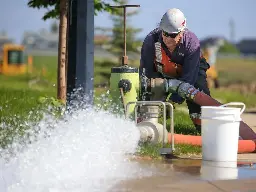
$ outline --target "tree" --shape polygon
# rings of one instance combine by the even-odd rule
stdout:
[[[226,41],[222,47],[220,48],[219,53],[228,54],[239,54],[240,52],[239,50],[235,45],[231,43]]]
[[[51,33],[57,33],[58,31],[58,27],[59,29],[57,21],[55,21],[51,24],[50,29]]]
[[[60,19],[59,30],[59,35],[58,54],[58,70],[57,75],[58,73],[57,82],[57,99],[61,100],[64,103],[66,103],[66,69],[67,61],[66,63],[67,45],[67,24],[68,16],[67,18],[68,10],[68,0],[61,0],[60,3],[60,11],[59,15]]]
[[[111,37],[112,28],[102,27],[95,27],[94,30],[95,33],[94,38],[94,44],[97,45],[103,46],[104,45],[108,44]]]
[[[58,59],[58,73],[57,86],[58,84],[57,91],[57,99],[61,100],[64,103],[66,103],[66,72],[67,64],[66,60],[67,54],[67,40],[66,38],[68,30],[67,31],[67,26],[68,4],[68,0],[29,0],[27,5],[32,8],[36,8],[38,9],[45,8],[49,10],[50,11],[46,12],[42,19],[45,20],[52,18],[58,19],[60,20],[59,29],[59,38]],[[105,3],[99,0],[94,0],[94,2],[95,14],[96,14],[101,11],[106,11],[111,12],[116,11],[112,9],[108,3]],[[119,2],[119,0],[111,0],[114,2]]]
[[[27,4],[28,6],[28,7],[40,9],[43,8],[49,9],[48,10],[41,19],[46,20],[52,18],[56,19],[55,18],[59,19],[60,15],[60,1],[62,0],[29,0]],[[100,0],[94,0],[94,4],[95,14],[96,16],[98,12],[106,11],[111,13],[115,13],[115,9],[113,9],[111,8],[109,3],[106,3]],[[119,0],[112,0],[113,3],[118,3],[121,1]]]
[[[120,8],[116,8],[116,11],[111,13],[111,18],[113,22],[113,26],[112,33],[113,33],[111,43],[110,41],[111,45],[110,51],[114,53],[116,55],[121,58],[123,54],[124,48],[124,24],[123,9]],[[132,8],[127,8],[126,19],[126,48],[127,52],[138,52],[138,47],[139,47],[141,43],[142,42],[136,39],[136,34],[142,30],[143,29],[138,28],[134,28],[130,25],[129,24],[129,17],[138,14],[138,10],[128,11],[130,10],[127,10]],[[128,3],[128,1],[126,0],[120,0],[120,5],[123,5]]]

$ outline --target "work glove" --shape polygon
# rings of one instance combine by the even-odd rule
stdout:
[[[176,93],[174,93],[170,96],[169,100],[173,102],[179,104],[181,104],[186,100],[184,99]]]

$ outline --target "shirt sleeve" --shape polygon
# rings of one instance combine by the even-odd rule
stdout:
[[[188,46],[187,53],[185,56],[182,71],[182,76],[178,79],[192,85],[194,85],[197,79],[198,73],[199,73],[200,59],[200,46],[199,42],[196,42],[192,43]]]
[[[141,50],[140,66],[139,69],[140,75],[142,74],[143,70],[144,67],[145,69],[145,75],[149,78],[153,78],[154,74],[154,60],[155,56],[154,41],[152,35],[150,35],[146,37],[143,43]]]

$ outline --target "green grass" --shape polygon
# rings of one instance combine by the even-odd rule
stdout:
[[[218,60],[217,58],[216,66],[218,70],[219,74],[219,79],[222,86],[233,84],[236,83],[242,83],[246,84],[248,83],[255,82],[256,81],[255,77],[256,71],[256,60],[254,59],[239,59],[223,58],[219,58]]]
[[[248,108],[255,108],[256,106],[256,95],[255,93],[245,92],[234,91],[226,90],[220,89],[222,90],[212,90],[211,93],[214,98],[218,98],[219,99],[223,102],[221,103],[236,102],[243,102],[246,106]]]
[[[149,157],[153,159],[161,159],[164,157],[160,156],[159,151],[162,147],[162,144],[158,144],[154,145],[147,143],[144,144],[138,147],[138,149],[136,155],[144,157]],[[201,153],[201,147],[197,146],[194,146],[186,144],[175,144],[175,150],[173,155],[176,156],[187,155],[200,155]],[[164,147],[170,147],[170,145],[164,145]]]
[[[46,79],[50,82],[54,84],[56,84],[57,80],[57,66],[58,60],[56,56],[46,56],[48,57],[42,56],[37,56],[33,58],[33,65],[38,74],[39,73],[42,71],[43,67],[46,71],[45,79]]]
[[[57,66],[57,57],[34,57],[33,61],[34,71],[32,75],[10,76],[6,76],[0,75],[0,127],[6,122],[11,128],[9,129],[0,128],[0,144],[2,146],[11,141],[13,136],[17,134],[21,133],[29,127],[22,125],[26,121],[38,121],[40,114],[35,112],[42,110],[46,107],[46,104],[41,102],[42,97],[51,98],[56,98]],[[230,82],[238,73],[242,66],[246,66],[247,72],[247,77],[238,77],[245,82],[254,79],[252,73],[256,72],[254,65],[255,61],[235,61],[222,59],[224,60],[218,60],[218,68],[220,71],[221,82]],[[247,107],[255,107],[256,94],[250,93],[233,92],[225,90],[212,90],[212,95],[216,98],[221,99],[223,102],[240,101],[245,103]],[[95,59],[94,76],[95,74],[94,83],[97,84],[108,84],[110,75],[111,67],[119,65],[112,61]],[[176,109],[174,115],[175,133],[195,135],[198,134],[195,129],[188,115]],[[146,144],[142,146],[138,152],[139,155],[144,155],[159,158],[158,150],[159,152],[160,145],[150,145]],[[175,154],[200,154],[201,148],[189,145],[176,145],[176,150]],[[106,88],[95,88],[95,103],[102,104],[107,104],[99,97],[107,92]],[[29,82],[40,76],[40,81],[29,87]],[[225,71],[231,73],[231,76],[223,75]],[[46,73],[42,76],[41,72],[44,67]],[[167,123],[168,123],[167,128],[170,129],[170,121],[168,118]],[[134,62],[133,66],[138,65],[138,62]],[[239,65],[239,63],[243,63],[243,65]]]

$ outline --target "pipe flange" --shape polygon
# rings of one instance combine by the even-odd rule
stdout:
[[[154,144],[165,141],[163,142],[167,143],[168,141],[168,132],[165,128],[165,131],[163,125],[158,123],[152,122],[150,120],[146,120],[137,124],[137,126],[140,130],[140,127],[143,127],[143,129],[148,129],[148,131],[146,132],[150,133],[151,131],[151,135],[141,135],[141,138],[151,138],[150,142]],[[141,139],[144,140],[146,139]],[[140,131],[142,131],[141,129]]]
[[[159,132],[155,124],[151,122],[147,121],[143,121],[139,123],[138,122],[137,126],[140,130],[140,127],[146,129],[150,130],[148,131],[149,133],[151,129],[152,130],[151,135],[141,135],[141,138],[145,137],[150,138],[150,142],[154,144],[157,144],[159,141],[159,136],[160,138]],[[142,139],[140,140],[144,140],[146,139]]]

